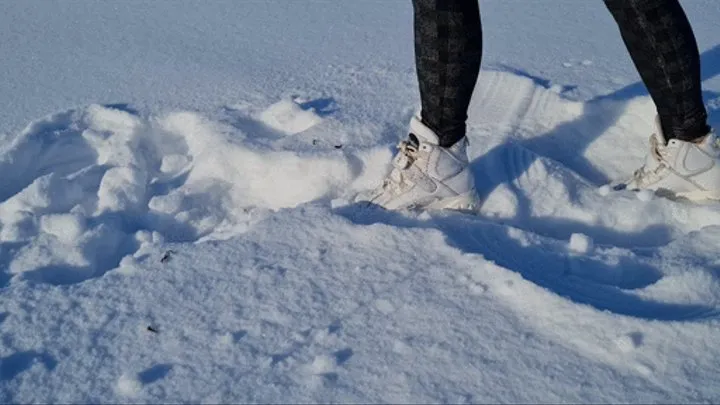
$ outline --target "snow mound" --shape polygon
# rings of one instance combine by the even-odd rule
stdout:
[[[390,144],[371,148],[320,144],[306,137],[293,144],[265,142],[261,138],[302,132],[312,127],[313,136],[329,138],[323,131],[337,131],[340,124],[329,119],[328,127],[309,101],[284,99],[264,109],[251,106],[232,110],[234,120],[216,119],[194,112],[182,111],[144,117],[126,107],[93,105],[82,109],[58,113],[30,124],[0,156],[0,170],[18,175],[0,177],[0,241],[13,250],[2,257],[6,280],[28,280],[58,284],[76,283],[117,268],[123,259],[140,258],[156,244],[226,239],[245,232],[277,210],[313,201],[330,201],[334,209],[345,207],[357,192],[375,186],[386,172],[391,153]],[[720,225],[720,211],[714,206],[675,203],[659,198],[648,198],[628,192],[597,192],[603,181],[631,171],[643,160],[642,142],[650,125],[636,118],[647,115],[649,100],[579,102],[567,100],[562,95],[527,78],[503,72],[483,72],[488,85],[480,88],[471,110],[470,130],[472,163],[483,200],[481,214],[501,224],[570,243],[570,249],[588,255],[590,243],[629,248],[637,246],[662,246],[681,236],[712,224]],[[609,277],[604,273],[596,277],[612,283],[640,284],[619,273]],[[562,136],[575,140],[565,143],[553,141]],[[264,124],[276,132],[258,131]],[[372,144],[366,139],[358,139],[357,144]],[[613,159],[606,159],[611,144]]]
[[[124,256],[139,252],[144,244],[166,241],[190,241],[224,238],[244,231],[267,212],[322,198],[335,198],[351,190],[355,181],[363,182],[363,166],[390,158],[386,147],[348,153],[334,148],[302,152],[251,146],[243,142],[249,135],[239,128],[218,122],[193,112],[177,112],[144,118],[129,110],[93,105],[83,109],[55,114],[30,125],[0,157],[0,170],[17,175],[0,178],[0,189],[5,195],[0,207],[0,242],[15,245],[16,252],[6,262],[9,276],[58,284],[72,283],[96,276],[116,267]],[[282,102],[267,110],[274,114],[281,110],[291,115],[297,112]]]

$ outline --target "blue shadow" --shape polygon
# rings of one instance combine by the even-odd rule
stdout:
[[[526,245],[511,236],[506,226],[490,222],[480,217],[458,213],[445,213],[426,220],[409,217],[401,213],[363,204],[355,204],[338,208],[334,211],[357,225],[368,225],[379,223],[408,228],[425,228],[441,230],[445,235],[448,244],[466,253],[478,254],[504,268],[518,273],[525,279],[578,304],[587,305],[599,310],[636,318],[665,321],[696,321],[717,317],[720,313],[713,306],[674,304],[654,301],[635,294],[633,290],[649,287],[663,277],[659,270],[639,260],[624,258],[614,265],[584,257],[578,257],[560,250],[550,242]],[[608,275],[622,275],[619,277],[609,277],[605,281],[586,277],[587,274]],[[582,268],[581,275],[576,271],[577,267]]]
[[[516,196],[519,206],[516,217],[508,222],[527,230],[527,225],[532,222],[534,228],[557,229],[557,220],[545,217],[543,225],[538,219],[531,219],[531,201],[513,182],[526,172],[540,155],[559,162],[582,177],[591,185],[598,186],[609,183],[611,179],[590,161],[583,156],[588,147],[612,126],[614,125],[626,110],[627,102],[635,98],[649,95],[645,86],[640,80],[606,95],[599,96],[586,102],[587,112],[576,119],[561,124],[548,132],[529,139],[516,140],[498,145],[471,162],[471,169],[475,175],[477,192],[483,200],[500,184],[507,184]],[[702,80],[708,80],[720,74],[720,44],[702,53]],[[526,149],[533,152],[528,159],[512,159],[512,170],[506,170],[502,176],[492,175],[503,162],[508,162],[508,153],[514,153],[513,148]],[[512,72],[531,79],[540,86],[549,87],[549,81],[515,69],[510,69]],[[716,109],[708,109],[709,123],[715,126],[720,125],[720,112]],[[706,101],[720,98],[720,93],[704,91],[703,96]],[[577,232],[584,232],[580,228],[568,227],[565,223],[565,235]],[[671,232],[667,229],[653,239],[661,242]],[[611,99],[616,103],[605,103]]]
[[[158,364],[143,371],[138,374],[138,379],[144,384],[150,384],[160,380],[166,377],[172,369],[172,365],[168,364]]]
[[[11,380],[31,367],[36,362],[43,364],[48,371],[52,371],[58,364],[55,358],[46,353],[41,353],[34,351],[24,351],[15,353],[4,358],[0,359],[0,381],[4,381]]]

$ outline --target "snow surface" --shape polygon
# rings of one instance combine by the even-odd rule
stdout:
[[[371,1],[295,2],[156,1],[149,2],[90,2],[0,1],[5,13],[0,18],[0,99],[5,107],[0,116],[0,284],[0,402],[109,403],[227,402],[564,403],[719,402],[720,289],[720,205],[672,202],[649,194],[612,191],[605,183],[626,176],[642,163],[653,122],[653,107],[601,2],[487,0],[482,5],[487,40],[485,66],[469,114],[470,155],[483,203],[479,215],[385,212],[348,203],[356,193],[376,185],[386,172],[393,148],[418,104],[413,64],[410,2]],[[713,125],[720,125],[719,3],[699,0],[685,4],[703,53],[705,96]]]

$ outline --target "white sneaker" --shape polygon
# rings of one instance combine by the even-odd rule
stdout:
[[[720,199],[720,139],[712,132],[698,142],[689,142],[676,139],[671,139],[667,144],[658,120],[656,118],[656,131],[650,138],[650,149],[644,165],[634,173],[633,178],[626,184],[626,188],[634,190],[646,189],[653,190],[658,194],[670,198],[677,198],[698,201],[712,199]]]
[[[369,195],[359,197],[357,201],[367,201],[391,210],[400,209],[442,209],[475,210],[477,202],[473,176],[469,168],[469,161],[467,153],[467,139],[464,138],[448,149],[438,146],[439,138],[432,130],[423,124],[418,116],[414,116],[411,120],[408,139],[399,143],[399,151],[393,159],[393,169],[380,186]]]

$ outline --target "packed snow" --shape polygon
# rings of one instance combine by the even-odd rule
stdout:
[[[627,176],[643,162],[654,121],[654,107],[627,57],[616,29],[601,2],[486,0],[482,5],[487,42],[485,64],[469,113],[470,156],[482,204],[476,215],[447,212],[391,212],[352,203],[354,195],[377,185],[386,173],[395,147],[418,104],[412,55],[412,11],[409,1],[259,2],[0,2],[7,13],[0,17],[1,99],[6,106],[0,117],[0,295],[0,402],[107,403],[379,403],[662,403],[719,401],[720,275],[720,204],[672,201],[647,193],[613,190],[607,183]],[[720,6],[711,0],[686,4],[701,47],[705,96],[712,124],[720,128]]]

